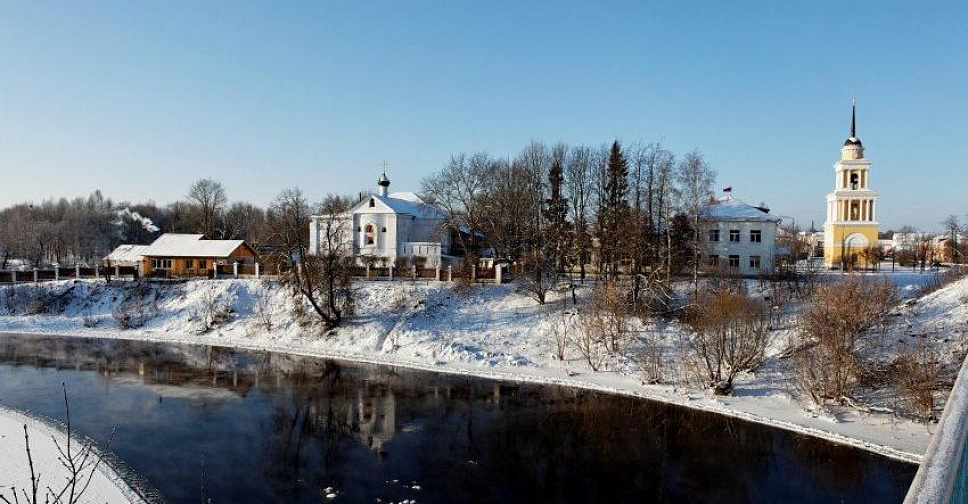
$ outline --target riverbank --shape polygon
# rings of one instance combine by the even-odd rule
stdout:
[[[17,411],[0,406],[0,480],[0,494],[13,501],[12,488],[27,489],[29,493],[31,475],[24,443],[24,426],[26,424],[30,439],[31,455],[36,474],[41,477],[40,493],[44,493],[47,486],[57,487],[70,476],[59,460],[60,455],[55,440],[62,446],[66,446],[67,437],[64,431],[48,423]],[[114,504],[141,503],[144,502],[131,487],[110,467],[106,461],[102,461],[92,476],[89,486],[82,497],[81,501]],[[23,502],[23,495],[18,496]]]
[[[796,397],[781,351],[785,330],[777,331],[766,362],[755,372],[741,376],[731,397],[714,397],[710,392],[673,385],[642,385],[634,357],[634,342],[626,355],[610,361],[607,370],[591,371],[571,349],[563,362],[554,359],[554,344],[550,336],[561,304],[539,305],[510,286],[458,288],[434,283],[366,283],[358,290],[356,313],[345,327],[325,335],[293,313],[291,298],[275,286],[251,280],[219,280],[167,286],[145,296],[150,306],[142,328],[119,330],[115,315],[127,297],[122,287],[82,281],[45,284],[57,302],[56,312],[31,315],[9,314],[0,316],[0,331],[203,344],[282,352],[500,379],[569,386],[635,396],[718,413],[827,439],[909,462],[918,462],[930,439],[929,427],[890,414],[843,409],[830,414],[814,411]],[[963,340],[968,312],[961,300],[962,292],[968,293],[968,283],[961,281],[913,303],[899,319],[910,328],[888,337],[904,338],[910,331],[941,336],[952,345]],[[205,331],[203,306],[215,299],[230,309],[222,323]],[[672,324],[635,327],[673,342],[682,333]]]

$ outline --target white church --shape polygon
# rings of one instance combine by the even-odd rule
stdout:
[[[444,226],[447,216],[443,210],[425,201],[414,192],[406,191],[388,193],[390,182],[384,171],[378,182],[378,192],[364,198],[346,212],[336,217],[339,221],[346,250],[350,250],[360,263],[391,264],[400,259],[411,261],[423,261],[425,267],[445,266],[453,257],[451,233]],[[310,223],[310,252],[319,254],[325,245],[326,220],[329,216],[312,216]]]

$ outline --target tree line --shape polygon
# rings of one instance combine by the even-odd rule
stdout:
[[[699,212],[712,196],[716,174],[697,149],[678,157],[659,143],[634,143],[624,147],[618,140],[597,147],[531,142],[513,157],[500,157],[484,152],[454,154],[441,170],[424,179],[422,193],[449,214],[447,225],[459,239],[458,248],[471,254],[482,248],[493,250],[495,257],[522,266],[538,302],[544,302],[545,292],[566,272],[573,272],[583,281],[591,269],[608,279],[621,273],[661,275],[667,278],[688,271],[695,273],[699,265],[695,230]]]

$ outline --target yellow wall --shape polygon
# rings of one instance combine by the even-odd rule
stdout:
[[[841,255],[845,237],[856,233],[864,235],[867,239],[870,246],[879,246],[878,235],[878,228],[877,224],[828,224],[825,233],[824,252],[826,266],[840,266],[842,258]],[[855,250],[851,249],[850,254],[857,254],[857,265],[865,265],[863,258],[861,254],[862,250]]]
[[[204,257],[182,257],[172,258],[147,256],[143,257],[142,271],[144,275],[150,275],[156,272],[151,263],[153,259],[171,259],[171,267],[168,271],[168,275],[181,276],[208,276],[210,271],[215,269],[216,262],[225,262],[227,259],[230,263],[239,260],[242,262],[254,262],[256,259],[256,254],[247,244],[243,244],[232,252],[228,258]],[[186,269],[186,261],[191,261],[192,265],[191,269]],[[205,269],[200,268],[200,261],[206,261]]]

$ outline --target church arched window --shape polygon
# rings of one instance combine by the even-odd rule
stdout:
[[[854,190],[858,189],[859,183],[859,175],[856,173],[852,173],[850,176],[850,188]]]
[[[364,245],[373,245],[375,242],[375,238],[374,233],[375,229],[372,224],[367,224],[365,228],[364,237]]]

